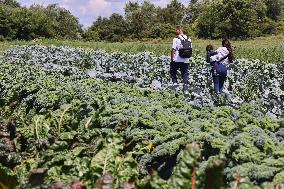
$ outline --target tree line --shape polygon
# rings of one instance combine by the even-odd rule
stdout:
[[[73,39],[77,39],[81,37],[83,33],[82,24],[81,26],[78,20],[79,19],[74,16],[67,10],[55,4],[52,4],[45,7],[40,5],[33,5],[29,8],[23,7],[17,2],[14,0],[0,0],[0,40],[12,40],[16,39],[25,40],[29,40],[37,38],[56,38]]]
[[[102,17],[98,17],[88,29],[84,30],[76,17],[69,11],[55,4],[52,4],[45,7],[40,5],[33,5],[29,8],[23,7],[14,0],[0,0],[0,40],[4,40],[23,39],[28,40],[36,38],[50,38],[79,39],[99,41],[103,40],[114,42],[118,41],[160,39],[172,38],[175,34],[175,25],[182,24],[185,28],[186,32],[193,36],[201,38],[209,38],[214,39],[226,37],[242,39],[251,38],[268,34],[284,34],[284,0],[192,0],[186,6],[177,0],[173,0],[164,7],[157,7],[149,1],[144,1],[143,3],[133,2],[129,2],[125,5],[123,14],[114,13],[108,18]]]

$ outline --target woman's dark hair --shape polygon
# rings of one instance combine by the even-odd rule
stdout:
[[[222,42],[222,46],[227,48],[227,49],[229,52],[228,58],[230,63],[232,63],[234,59],[232,48],[229,40],[228,39],[224,39]]]

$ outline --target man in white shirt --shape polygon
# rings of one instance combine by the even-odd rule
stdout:
[[[187,86],[189,77],[188,79],[189,58],[183,58],[179,56],[179,49],[180,49],[182,44],[181,41],[182,40],[186,39],[191,42],[191,39],[184,35],[183,27],[179,25],[177,26],[176,27],[176,33],[179,35],[173,39],[171,54],[170,74],[173,83],[177,83],[177,71],[180,69],[181,74],[183,83]]]

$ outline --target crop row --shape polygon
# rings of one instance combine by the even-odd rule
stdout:
[[[200,107],[194,106],[187,102],[188,98],[166,89],[159,91],[148,88],[140,88],[136,85],[118,81],[114,82],[91,78],[79,63],[71,65],[57,62],[57,65],[77,67],[78,73],[66,74],[65,70],[48,68],[41,65],[50,62],[31,59],[13,57],[6,54],[5,62],[1,63],[0,72],[1,88],[0,97],[0,112],[2,119],[1,124],[0,141],[6,145],[0,146],[0,173],[2,178],[6,177],[10,185],[17,184],[22,188],[29,188],[39,186],[46,188],[57,185],[75,183],[79,180],[90,188],[95,185],[99,187],[107,183],[116,188],[130,186],[138,188],[188,188],[193,186],[202,188],[209,184],[218,188],[230,188],[236,183],[242,188],[269,188],[270,184],[283,183],[284,179],[283,167],[284,153],[284,139],[283,120],[271,117],[267,115],[261,101],[241,104],[238,109],[228,106],[213,107],[215,106]],[[283,77],[282,70],[278,70],[272,65],[267,65],[266,69],[275,76],[267,76],[268,82]],[[247,60],[239,60],[243,67],[250,66]],[[33,60],[33,64],[27,64],[26,59]],[[127,65],[119,60],[117,64]],[[38,56],[41,52],[36,52],[34,56]],[[212,180],[219,181],[212,184]]]
[[[20,64],[36,65],[45,70],[58,70],[65,75],[80,75],[85,77],[87,75],[92,78],[98,78],[114,82],[121,82],[132,83],[137,86],[145,88],[150,87],[157,90],[163,90],[174,89],[180,96],[183,92],[177,87],[173,86],[169,78],[169,57],[165,56],[156,56],[150,53],[146,52],[136,54],[118,53],[120,52],[110,54],[103,51],[96,51],[79,48],[59,47],[31,46],[20,46],[7,50],[4,55],[4,61]],[[235,107],[239,107],[244,102],[257,101],[263,107],[264,111],[275,117],[280,117],[284,109],[284,64],[266,64],[257,60],[237,59],[233,64],[229,65],[229,74],[225,89],[225,93],[219,100],[214,94],[212,88],[212,81],[210,73],[210,66],[204,61],[204,57],[196,56],[191,59],[189,74],[190,81],[189,88],[190,95],[187,97],[187,101],[191,104],[198,107],[213,106],[223,104]]]

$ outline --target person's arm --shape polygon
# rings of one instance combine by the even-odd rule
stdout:
[[[172,62],[175,56],[176,50],[173,48],[172,47],[171,54],[171,62]]]
[[[171,52],[171,61],[174,61],[174,58],[176,54],[177,45],[176,44],[176,38],[174,38],[173,41]]]
[[[210,51],[207,51],[206,56],[206,62],[209,63],[210,63],[210,55],[211,55]]]
[[[210,60],[210,57],[218,54],[216,51],[207,51],[206,58],[206,62],[208,63],[212,62]]]

